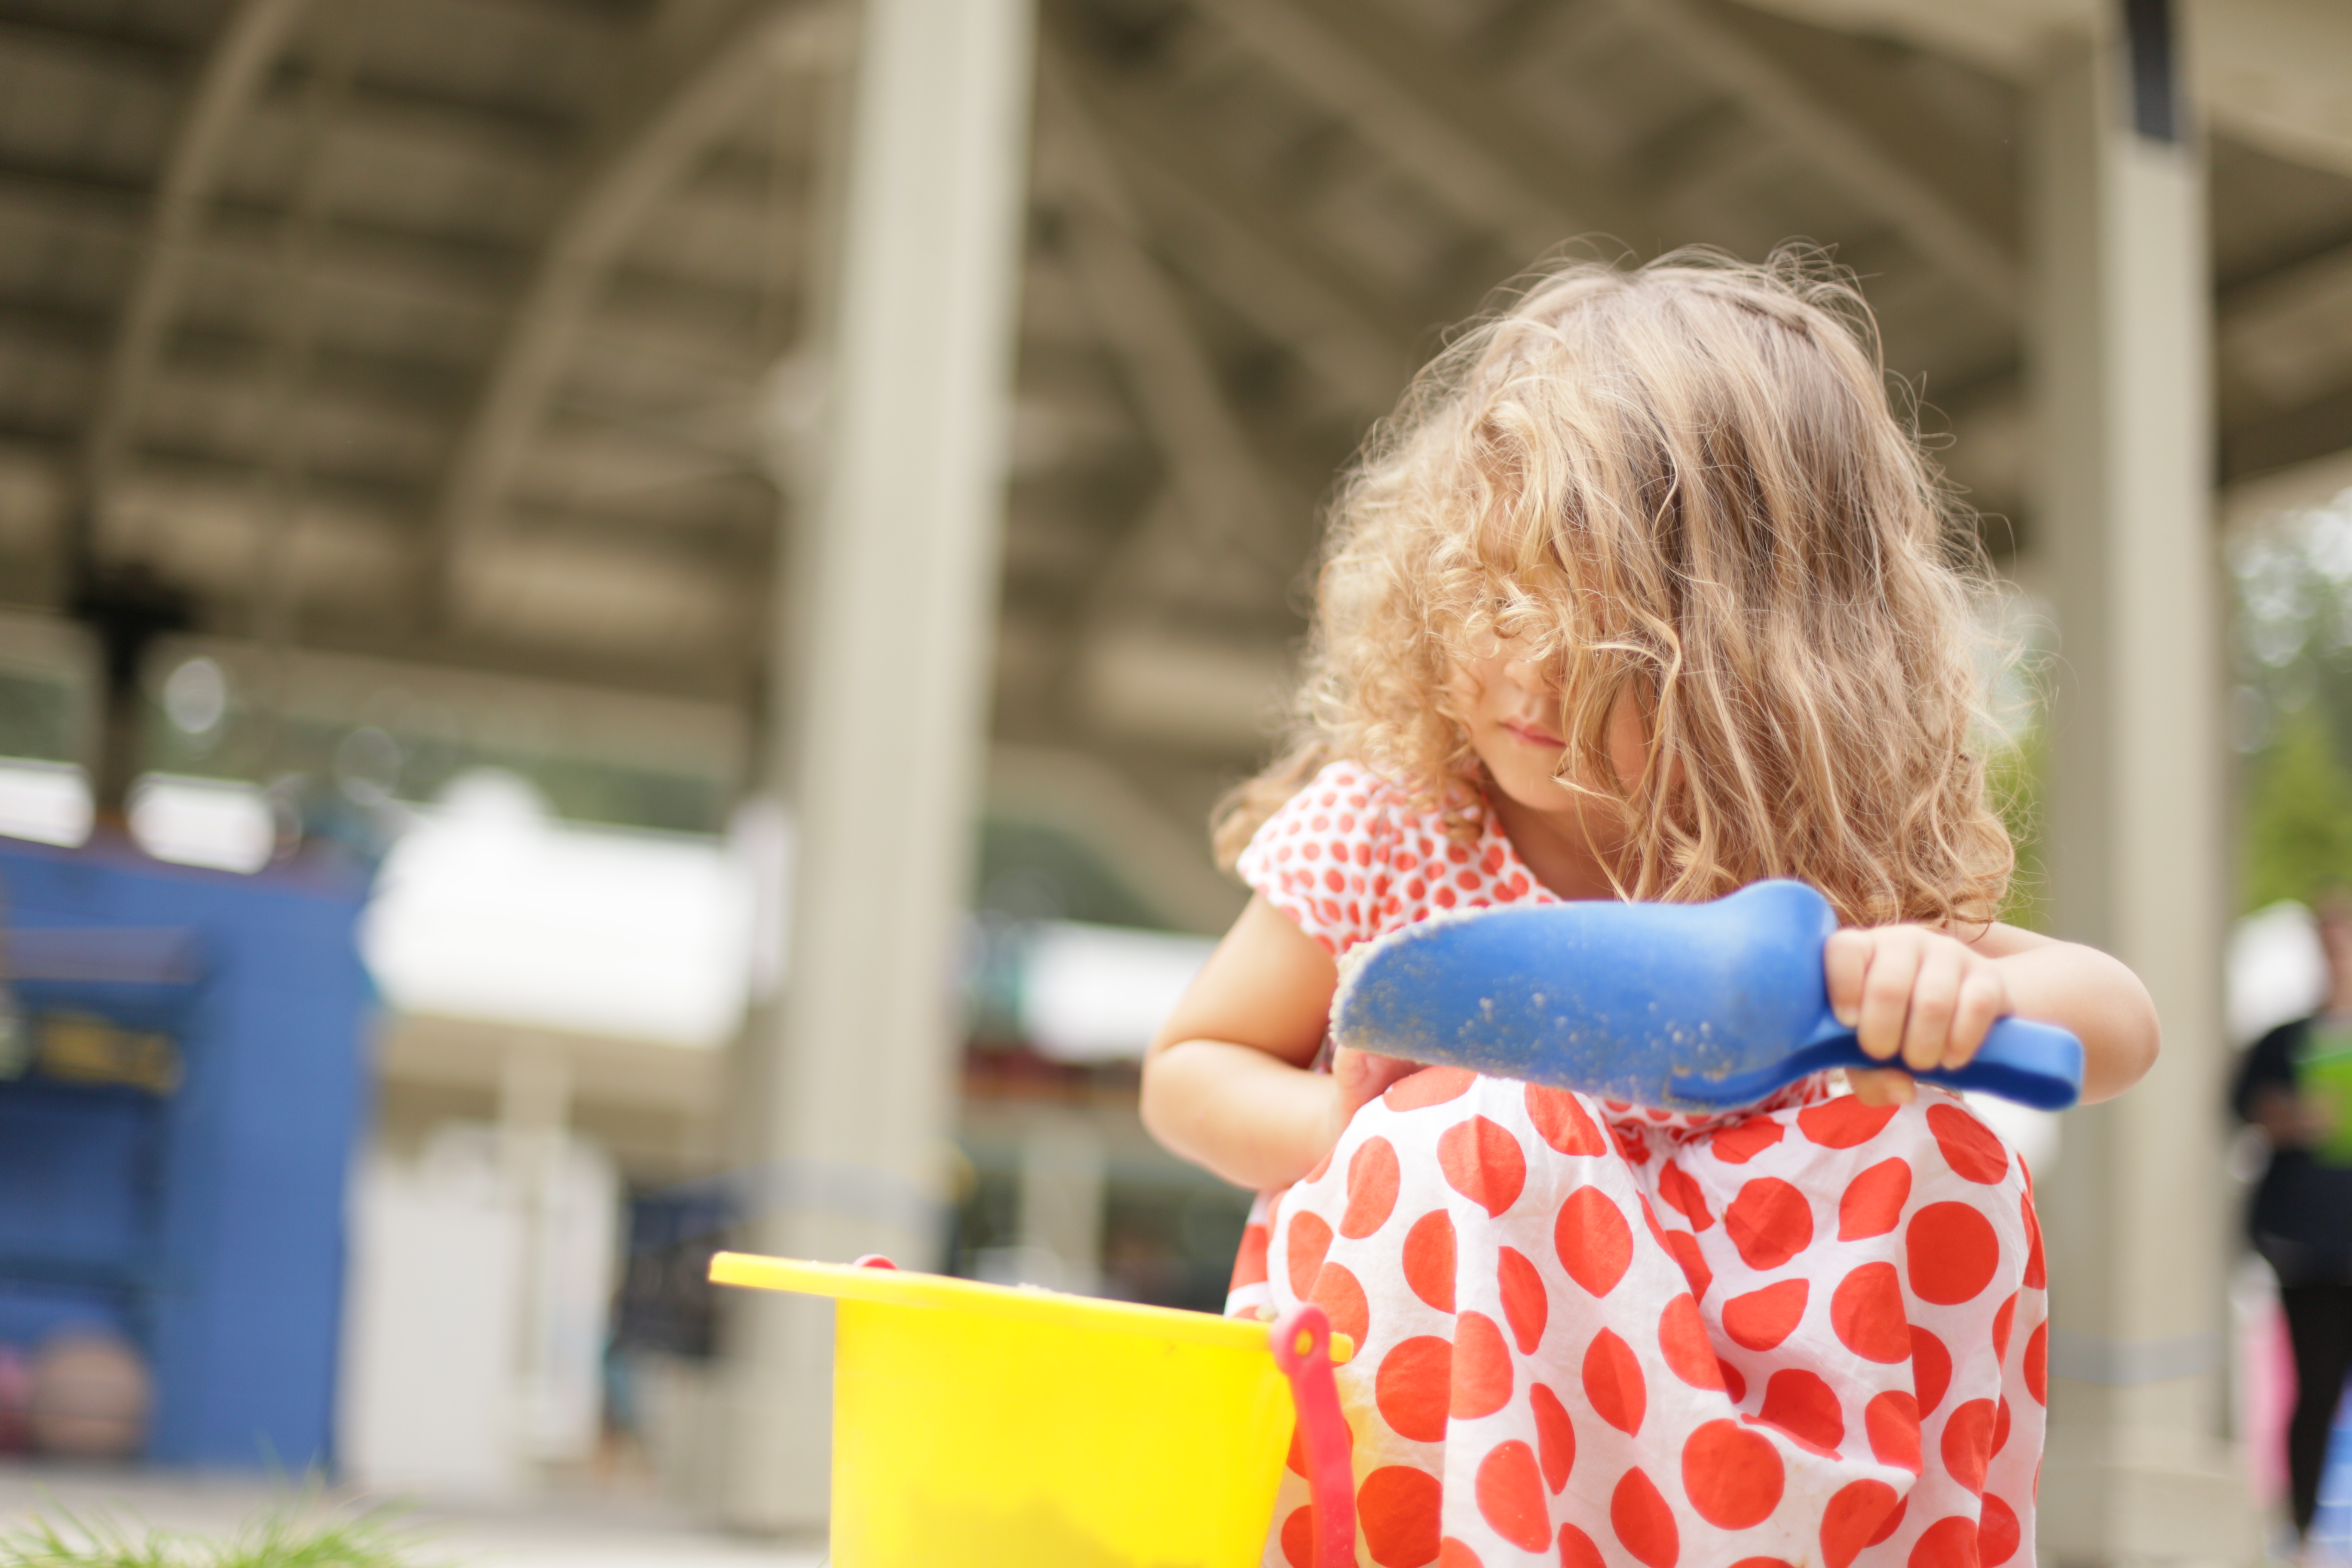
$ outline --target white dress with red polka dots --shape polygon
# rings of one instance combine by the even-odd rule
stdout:
[[[1353,1438],[1360,1563],[1385,1568],[1498,1568],[1536,1563],[1617,1568],[2030,1568],[2047,1361],[2043,1259],[2024,1164],[1953,1095],[1924,1087],[1912,1107],[1871,1109],[1817,1077],[1748,1109],[1709,1117],[1671,1113],[1450,1068],[1425,1068],[1360,1110],[1326,1163],[1296,1186],[1260,1197],[1236,1265],[1230,1312],[1316,1300],[1360,1348],[1338,1377]],[[1261,829],[1239,862],[1244,879],[1333,952],[1444,910],[1558,900],[1528,872],[1490,816],[1476,844],[1455,845],[1397,788],[1351,763],[1333,763]],[[1307,1565],[1312,1513],[1294,1462],[1265,1557],[1269,1568]]]

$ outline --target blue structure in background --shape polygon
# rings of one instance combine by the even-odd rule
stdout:
[[[330,1464],[344,1248],[345,1179],[363,1097],[364,1040],[374,996],[355,944],[366,879],[334,862],[247,877],[158,864],[124,847],[69,851],[0,843],[0,897],[6,900],[0,963],[42,1054],[0,1085],[0,1340],[29,1347],[58,1328],[93,1323],[121,1331],[148,1355],[157,1392],[149,1459],[205,1468],[300,1469]],[[123,1056],[114,1074],[58,1071],[74,1029]]]
[[[2311,1526],[2307,1543],[2312,1559],[2327,1563],[2352,1564],[2352,1384],[2348,1384],[2333,1425],[2326,1458],[2324,1466],[2317,1509]]]

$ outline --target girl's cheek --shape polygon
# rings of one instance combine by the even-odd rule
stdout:
[[[1619,696],[1610,713],[1608,740],[1610,758],[1622,787],[1630,793],[1637,786],[1648,764],[1652,742],[1638,704],[1630,692]],[[1678,758],[1673,767],[1679,769]]]
[[[1493,671],[1487,667],[1500,664],[1498,659],[1491,659],[1467,663],[1457,663],[1445,687],[1456,718],[1467,725],[1479,711],[1486,692],[1492,688]]]

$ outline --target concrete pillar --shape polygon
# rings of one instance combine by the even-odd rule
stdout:
[[[1024,1260],[1042,1269],[1034,1281],[1066,1290],[1093,1295],[1100,1289],[1108,1166],[1102,1136],[1089,1111],[1044,1107],[1026,1130],[1021,1147],[1016,1239]]]
[[[828,392],[809,504],[797,520],[778,637],[778,773],[797,823],[787,972],[746,1090],[756,1153],[749,1242],[763,1251],[836,1261],[879,1250],[917,1268],[938,1264],[958,1060],[958,952],[986,715],[1027,147],[1034,20],[1031,0],[863,0],[846,123],[825,363]],[[825,1517],[830,1397],[830,1310],[782,1297],[730,1302],[734,1414],[724,1512],[740,1529],[814,1530]]]
[[[2028,168],[2033,296],[2026,344],[2039,467],[2033,546],[2051,586],[2058,630],[2048,832],[2053,918],[2058,933],[2115,952],[2147,983],[2163,1017],[2164,1057],[2148,1079],[2122,1100],[2069,1113],[2060,1161],[2039,1192],[2050,1255],[2052,1430],[2040,1493],[2043,1560],[2057,1564],[2252,1560],[2255,1529],[2224,1439],[2224,1398],[2221,936],[2231,897],[2223,850],[2217,542],[2211,523],[2210,306],[2201,149],[2186,118],[2162,0],[2109,0],[2103,36],[2063,51],[2033,89]]]

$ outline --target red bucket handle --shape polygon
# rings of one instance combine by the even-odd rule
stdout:
[[[1329,1355],[1330,1326],[1321,1307],[1305,1302],[1274,1322],[1269,1331],[1274,1360],[1291,1383],[1312,1505],[1314,1568],[1353,1568],[1357,1559],[1350,1435],[1339,1404]]]

